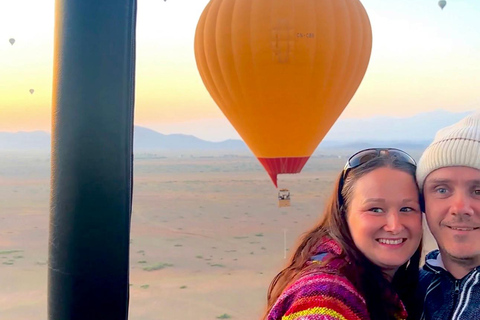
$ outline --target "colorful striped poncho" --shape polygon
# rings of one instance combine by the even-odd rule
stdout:
[[[348,279],[341,275],[328,273],[320,268],[317,270],[304,275],[298,279],[284,290],[270,311],[267,318],[269,320],[370,320],[370,318],[365,300]],[[328,253],[336,255],[340,254],[341,249],[332,239],[322,245],[322,249],[326,248]],[[397,319],[401,320],[407,318],[407,314],[403,304],[399,301],[402,306],[402,312],[398,315]],[[329,269],[339,262],[337,261],[333,260],[332,265],[328,265]]]

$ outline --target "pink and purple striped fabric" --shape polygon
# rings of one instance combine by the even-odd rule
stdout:
[[[370,320],[369,314],[367,308],[364,298],[344,275],[327,273],[319,267],[318,271],[308,273],[298,279],[284,290],[272,308],[267,318],[269,320]],[[338,255],[342,249],[332,240],[323,243],[322,247],[329,253],[334,255]],[[400,301],[403,311],[397,318],[399,320],[407,319],[407,313]],[[338,266],[339,259],[333,259],[331,267]]]

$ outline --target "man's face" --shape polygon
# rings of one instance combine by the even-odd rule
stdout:
[[[445,167],[434,171],[427,176],[424,186],[425,209],[427,222],[430,230],[435,238],[441,251],[446,254],[446,258],[457,262],[462,261],[474,263],[480,262],[480,170],[467,167]]]

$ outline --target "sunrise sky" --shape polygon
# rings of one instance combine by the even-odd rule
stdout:
[[[437,109],[456,111],[480,109],[480,35],[480,0],[447,0],[447,5],[442,12],[435,0],[362,0],[371,21],[373,32],[373,46],[370,64],[362,84],[342,116],[346,118],[385,115],[403,117]],[[197,21],[208,0],[138,0],[135,124],[153,129],[163,133],[188,133],[204,139],[215,141],[238,137],[233,129],[208,94],[197,71],[193,50],[193,40]],[[0,1],[0,131],[28,131],[39,130],[50,131],[51,116],[53,54],[54,0],[16,0],[12,1]],[[9,38],[15,38],[15,45],[9,43]],[[31,95],[28,89],[35,89]]]

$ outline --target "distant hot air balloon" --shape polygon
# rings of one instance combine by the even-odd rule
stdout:
[[[446,5],[447,4],[446,0],[440,0],[438,3],[438,4],[442,10],[443,10],[443,9]]]
[[[372,44],[372,33],[368,15],[359,0],[277,0],[273,1],[257,0],[211,0],[205,8],[198,22],[195,37],[195,54],[198,70],[205,85],[213,99],[267,171],[276,187],[278,174],[299,172],[354,95],[365,74],[370,57]]]
[[[29,91],[31,95],[32,94],[34,93],[34,89],[30,89]]]
[[[14,38],[10,38],[9,41],[12,46],[15,42],[15,39]]]

